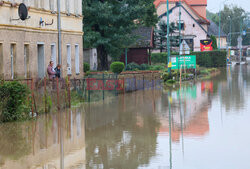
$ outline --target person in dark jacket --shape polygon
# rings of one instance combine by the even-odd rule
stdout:
[[[61,72],[60,68],[61,70],[61,65],[59,63],[54,70],[55,70],[56,74],[55,73],[56,77],[60,78]]]

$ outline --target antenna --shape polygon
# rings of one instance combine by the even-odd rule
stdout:
[[[19,18],[17,19],[11,19],[13,18],[10,19],[11,21],[16,20],[20,20],[21,19],[23,21],[30,18],[30,16],[28,16],[28,10],[25,4],[23,3],[21,3],[18,8],[18,12]]]

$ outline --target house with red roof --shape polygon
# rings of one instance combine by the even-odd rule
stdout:
[[[206,18],[206,12],[207,0],[181,0],[181,3],[179,3],[179,0],[169,0],[169,7],[170,23],[175,23],[178,27],[179,21],[179,10],[181,7],[181,34],[182,40],[185,40],[193,51],[200,51],[200,40],[203,40],[208,38],[209,37],[208,32],[208,26],[210,25],[210,21]],[[157,14],[161,20],[167,21],[167,13],[166,0],[155,0],[154,4],[157,10]]]

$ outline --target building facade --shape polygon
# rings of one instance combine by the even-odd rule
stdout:
[[[0,0],[0,75],[6,79],[15,78],[42,78],[47,76],[46,68],[50,61],[54,61],[54,67],[58,62],[58,41],[57,18],[57,0]],[[83,76],[82,64],[83,60],[82,38],[83,34],[82,27],[82,0],[61,0],[61,38],[62,36],[61,45],[62,48],[61,53],[62,77],[69,75],[73,77],[79,77]],[[27,7],[28,11],[28,18],[23,21],[19,19],[18,10],[20,3],[24,3]]]
[[[208,38],[208,25],[210,24],[209,20],[206,19],[206,9],[207,1],[205,0],[181,0],[181,4],[179,4],[179,0],[169,0],[169,9],[170,23],[174,22],[177,27],[179,24],[179,6],[181,10],[181,35],[182,39],[186,40],[192,50],[196,51],[200,51],[200,40],[203,40]],[[160,20],[167,21],[167,15],[166,0],[156,0],[154,4],[155,4],[157,11],[158,17],[159,15]],[[176,32],[176,36],[178,36],[178,32]]]

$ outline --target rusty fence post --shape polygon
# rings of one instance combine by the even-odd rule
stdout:
[[[47,113],[47,96],[46,83],[46,77],[44,77],[44,102],[45,100],[44,104],[45,108],[45,113]]]
[[[56,81],[57,91],[57,107],[59,111],[60,109],[60,108],[59,101],[60,103],[59,98],[59,82],[58,77],[56,77]]]

